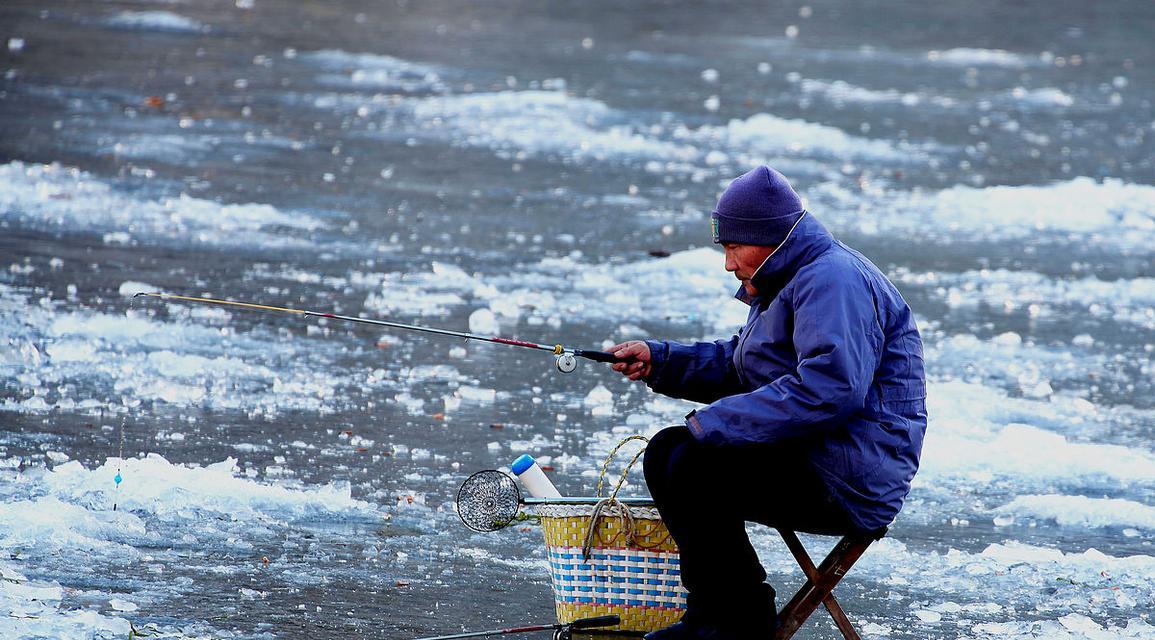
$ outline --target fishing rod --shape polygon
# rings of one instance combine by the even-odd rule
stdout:
[[[513,634],[540,631],[554,631],[554,640],[571,640],[574,631],[579,630],[612,626],[620,624],[620,617],[615,614],[580,619],[563,624],[537,625],[504,629],[420,638],[416,640],[455,640],[459,639]]]
[[[252,303],[202,297],[186,296],[154,292],[138,292],[132,298],[145,297],[225,306],[298,315],[305,318],[312,317],[323,318],[355,323],[428,333],[490,343],[529,348],[550,352],[555,355],[555,363],[558,370],[568,374],[577,368],[577,358],[584,358],[598,362],[613,363],[621,361],[611,353],[593,350],[571,349],[560,344],[548,345],[493,336],[485,336],[464,332],[397,322],[349,316],[331,313],[272,306]]]

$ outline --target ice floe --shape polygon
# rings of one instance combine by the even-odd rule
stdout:
[[[1030,519],[1038,521],[1052,521],[1061,526],[1094,528],[1113,527],[1155,530],[1155,507],[1132,500],[1116,498],[1096,498],[1085,496],[1049,494],[1045,495],[1023,495],[1015,497],[1012,501],[997,508],[995,513],[1011,516],[1017,520]]]
[[[1113,280],[1104,280],[1094,277],[1056,278],[1035,272],[999,269],[967,271],[959,273],[929,272],[914,273],[907,270],[898,270],[894,275],[895,281],[934,289],[949,305],[957,307],[983,304],[1008,311],[1028,308],[1036,315],[1045,311],[1073,307],[1092,317],[1105,317],[1150,328],[1155,327],[1155,278],[1147,277]]]
[[[424,99],[413,106],[413,114],[428,133],[449,133],[454,142],[461,145],[487,147],[506,152],[519,151],[577,159],[608,160],[641,156],[671,159],[689,159],[698,154],[691,148],[645,135],[622,115],[597,100],[572,97],[557,91],[509,91],[497,93],[460,95]]]
[[[11,560],[0,561],[0,609],[7,614],[0,619],[0,636],[18,638],[125,638],[131,632],[127,617],[143,613],[142,603],[174,596],[165,580],[164,563],[174,562],[187,569],[191,558],[168,554],[173,544],[225,548],[235,551],[251,546],[246,541],[267,536],[286,522],[311,519],[366,520],[380,516],[378,507],[351,497],[349,485],[338,483],[308,486],[253,481],[241,474],[233,458],[205,466],[172,464],[156,453],[140,458],[114,459],[92,469],[76,461],[49,469],[33,467],[20,472],[4,470],[0,506],[0,547]],[[74,597],[74,589],[61,586],[59,579],[90,581],[97,575],[120,568],[140,573],[139,577],[119,583],[119,592],[106,600],[110,615],[92,609]],[[188,634],[166,626],[142,625],[137,617],[137,627],[150,635],[169,638],[222,637],[213,633],[203,636],[193,629],[204,624],[185,626]],[[25,566],[57,576],[55,580],[31,580],[24,576]],[[113,477],[119,473],[123,480],[118,487]]]
[[[896,103],[908,106],[931,104],[936,106],[949,107],[956,103],[953,99],[926,95],[916,92],[905,92],[894,89],[870,89],[854,85],[841,80],[827,81],[812,79],[802,79],[799,84],[804,93],[821,95],[835,102],[868,104],[875,103]]]
[[[1155,235],[1155,217],[1150,213],[1155,199],[1155,187],[1128,183],[1115,179],[1097,181],[1087,177],[1077,178],[1048,185],[998,186],[982,188],[958,186],[935,192],[909,191],[889,191],[876,197],[867,194],[851,192],[834,183],[824,183],[809,191],[810,199],[823,204],[815,209],[819,218],[830,217],[839,225],[870,234],[917,234],[921,238],[937,241],[956,241],[969,238],[1005,241],[1039,240],[1049,237],[1060,241],[1081,240],[1109,246],[1147,247]]]
[[[322,83],[341,86],[360,87],[378,90],[425,91],[440,91],[445,88],[436,67],[412,62],[385,55],[366,53],[353,53],[331,49],[298,53],[297,58],[330,71],[319,78]]]
[[[107,402],[74,394],[60,394],[57,390],[74,383],[88,390],[106,385],[124,400],[159,402],[177,406],[210,406],[220,409],[243,409],[274,413],[291,408],[325,411],[332,406],[344,382],[306,363],[324,354],[323,350],[287,348],[300,355],[290,367],[278,363],[282,353],[269,352],[267,339],[204,325],[159,321],[135,312],[126,315],[83,311],[59,312],[50,307],[22,310],[19,323],[12,316],[0,316],[0,325],[11,331],[8,352],[16,369],[9,395],[0,401],[0,408],[35,413],[63,409],[97,413],[108,408]],[[0,309],[20,306],[28,295],[12,288],[0,290]],[[365,380],[366,387],[387,386],[392,381],[379,378]]]
[[[124,235],[125,241],[165,238],[220,245],[307,246],[312,242],[300,236],[326,227],[322,221],[310,215],[298,212],[285,212],[266,204],[223,204],[182,194],[175,197],[156,199],[141,199],[116,189],[114,185],[87,172],[54,164],[31,164],[15,161],[0,166],[0,216],[9,223],[36,228],[75,231],[99,231]]]
[[[199,33],[209,28],[200,22],[169,11],[153,10],[155,11],[123,11],[106,20],[106,24],[119,28],[178,33]]]
[[[1041,57],[1011,52],[1000,49],[988,49],[960,47],[944,50],[933,50],[927,53],[926,59],[934,63],[947,65],[970,66],[985,66],[1017,68],[1042,65]]]
[[[816,156],[822,158],[837,158],[854,157],[902,161],[910,158],[915,148],[901,148],[890,141],[869,139],[849,134],[835,127],[798,119],[785,118],[761,112],[745,119],[734,119],[724,126],[707,125],[695,130],[686,129],[675,132],[677,138],[693,141],[707,149],[719,145],[733,153],[754,156],[760,154],[765,157],[784,155]]]
[[[55,468],[43,479],[43,485],[54,496],[101,511],[110,510],[114,498],[125,511],[139,516],[146,515],[166,520],[189,518],[196,513],[230,514],[245,520],[267,518],[290,519],[315,517],[319,514],[361,516],[374,511],[375,507],[352,497],[349,486],[336,484],[313,487],[290,487],[277,484],[263,484],[242,476],[235,459],[229,458],[217,463],[202,466],[173,464],[158,454],[148,454],[145,458],[111,459],[99,467],[90,470],[75,460]],[[124,481],[117,487],[113,477],[119,472]]]
[[[548,258],[522,272],[505,275],[470,275],[435,264],[430,271],[418,271],[386,278],[378,291],[371,291],[365,301],[366,308],[386,314],[398,312],[440,316],[450,309],[471,305],[484,307],[474,312],[478,319],[523,318],[529,325],[552,324],[576,313],[583,319],[621,322],[666,319],[704,323],[723,331],[734,331],[745,319],[748,307],[732,298],[739,282],[722,269],[723,257],[718,250],[703,248],[674,253],[666,258],[647,259],[625,264],[592,265],[572,257]],[[597,297],[602,305],[578,305],[573,301],[584,297]],[[494,329],[494,323],[487,321],[483,328]],[[678,295],[655,295],[655,292],[677,293]]]

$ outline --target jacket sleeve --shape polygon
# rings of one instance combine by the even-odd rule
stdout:
[[[843,424],[849,416],[862,408],[881,357],[883,334],[876,313],[874,297],[863,277],[856,272],[815,269],[812,273],[800,272],[792,299],[794,310],[793,340],[797,359],[796,369],[755,390],[719,399],[687,416],[687,425],[699,440],[714,443],[766,443],[797,437],[818,435]]]
[[[690,344],[671,342],[647,341],[651,351],[652,372],[646,382],[652,390],[671,397],[705,403],[709,403],[725,396],[741,392],[742,388],[733,363],[733,355],[738,342],[738,335],[728,340]]]

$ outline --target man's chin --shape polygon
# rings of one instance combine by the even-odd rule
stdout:
[[[751,296],[757,296],[758,292],[756,288],[748,281],[743,281],[742,285],[747,294]]]

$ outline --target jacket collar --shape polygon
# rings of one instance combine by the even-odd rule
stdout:
[[[769,304],[803,266],[807,265],[833,245],[834,240],[827,228],[809,212],[805,212],[783,242],[766,260],[753,275],[751,282],[760,293],[756,296],[751,296],[741,286],[734,297],[749,305]]]

